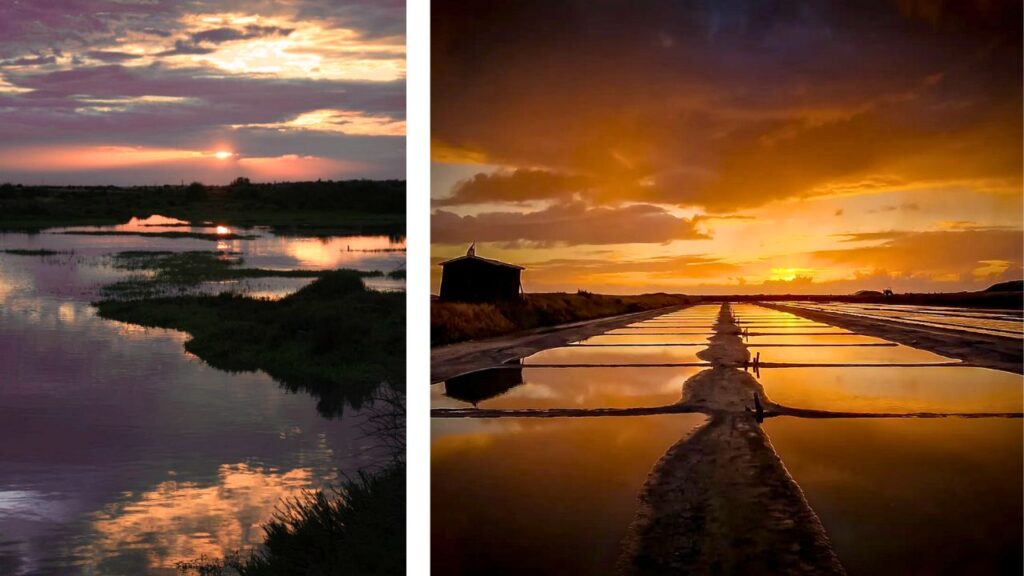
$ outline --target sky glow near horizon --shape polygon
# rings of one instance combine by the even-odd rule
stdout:
[[[156,184],[196,181],[219,185],[241,175],[260,180],[375,178],[405,178],[405,4],[399,0],[358,0],[341,4],[306,0],[67,0],[48,2],[16,0],[0,5],[0,170],[0,182],[63,184]]]
[[[499,7],[475,7],[451,0],[433,2],[432,57],[432,289],[436,292],[441,275],[437,262],[462,253],[475,240],[478,254],[523,265],[526,291],[745,293],[845,293],[863,289],[910,291],[974,290],[1022,276],[1021,109],[1020,2],[873,1],[852,3],[648,2],[555,3],[527,0]]]

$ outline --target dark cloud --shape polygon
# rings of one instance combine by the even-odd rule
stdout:
[[[232,126],[284,123],[310,111],[327,110],[404,120],[405,81],[336,80],[344,75],[305,77],[294,69],[285,74],[250,74],[179,56],[210,54],[225,43],[265,37],[284,38],[302,26],[351,29],[357,39],[390,37],[389,44],[403,44],[405,3],[395,1],[330,3],[308,0],[224,0],[137,2],[106,0],[63,0],[32,2],[0,2],[0,155],[20,147],[126,146],[208,151],[224,145],[244,157],[314,156],[338,161],[334,163],[351,171],[322,176],[402,177],[405,163],[402,139],[308,131],[251,130]],[[47,173],[46,180],[74,183],[179,181],[182,177],[217,181],[230,176],[188,165]],[[201,14],[244,13],[295,23],[258,22],[248,25],[209,24],[208,29],[183,26]],[[39,181],[31,172],[5,168],[0,180]],[[362,58],[358,39],[345,57]],[[393,51],[383,55],[373,51],[374,58],[396,58]],[[139,46],[147,48],[148,56],[136,57]],[[325,50],[320,54],[325,60],[338,53]]]
[[[443,210],[434,210],[432,217],[432,242],[440,244],[458,244],[477,241],[486,242],[522,243],[534,246],[634,243],[664,243],[680,239],[707,239],[707,235],[698,230],[695,220],[674,216],[658,206],[644,205],[633,205],[621,207],[590,207],[582,202],[566,202],[533,212],[498,212],[464,216]]]
[[[56,56],[52,55],[48,56],[43,56],[39,55],[37,56],[17,58],[0,62],[0,66],[34,66],[52,64],[56,63]]]
[[[728,211],[783,198],[954,182],[967,186],[994,184],[1005,192],[1021,185],[1021,4],[1015,1],[939,3],[853,2],[555,2],[529,1],[469,5],[451,0],[441,0],[432,4],[432,131],[439,150],[483,158],[487,163],[589,177],[602,184],[594,193],[605,202],[637,201],[704,206],[713,211]]]
[[[438,199],[434,204],[444,206],[500,201],[513,202],[559,198],[589,189],[593,185],[589,178],[551,172],[542,170],[519,169],[512,171],[489,174],[481,173],[469,179],[461,181],[454,187],[450,196]]]
[[[139,58],[139,56],[134,54],[114,51],[100,50],[86,51],[86,56],[93,59],[108,63],[121,62]]]

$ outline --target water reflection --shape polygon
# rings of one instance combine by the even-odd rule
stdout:
[[[182,350],[188,334],[99,319],[89,303],[99,295],[99,287],[127,277],[109,265],[102,256],[122,250],[211,250],[216,245],[242,252],[248,266],[295,267],[317,264],[301,261],[286,249],[307,239],[276,238],[259,231],[257,239],[224,241],[138,236],[85,236],[0,234],[2,248],[71,250],[75,253],[46,257],[0,254],[0,573],[72,576],[88,574],[172,574],[171,564],[194,553],[215,553],[253,543],[280,497],[334,480],[339,470],[351,473],[377,464],[384,456],[376,439],[366,437],[364,412],[348,409],[343,421],[323,419],[309,393],[291,394],[264,373],[222,373]],[[341,253],[336,261],[371,270],[404,263],[404,252],[352,252]],[[176,222],[136,222],[125,225],[141,231],[182,230]],[[293,284],[252,284],[253,294],[287,292]],[[385,236],[364,246],[396,246],[396,240]],[[328,253],[341,246],[335,239],[318,243]],[[320,405],[338,403],[338,398],[320,397]]]
[[[751,348],[751,354],[760,353],[762,362],[779,363],[842,364],[926,363],[955,363],[955,360],[925,350],[900,345],[891,347],[777,347]]]
[[[522,359],[525,365],[609,365],[689,363],[704,362],[696,355],[706,347],[698,346],[675,347],[657,346],[634,347],[621,345],[596,347],[580,346],[569,346],[544,350]]]
[[[791,407],[837,411],[895,413],[924,412],[966,412],[985,413],[1020,412],[1024,399],[1020,375],[982,368],[952,366],[948,367],[908,367],[892,368],[866,367],[844,368],[766,368],[761,370],[759,380],[769,397],[774,401]]]
[[[1020,487],[1024,478],[1021,459],[1023,430],[1021,419],[963,419],[809,420],[773,417],[763,425],[772,443],[822,521],[840,558],[850,574],[904,575],[1021,574],[1022,568],[1021,548],[1024,504]]]
[[[653,464],[674,444],[705,420],[700,414],[619,418],[456,420],[433,420],[431,520],[432,572],[441,574],[614,574],[619,544],[636,511],[636,496]]]
[[[435,408],[465,408],[472,404],[489,409],[609,408],[670,405],[680,400],[684,382],[703,368],[696,367],[647,368],[639,369],[594,367],[567,369],[558,368],[498,369],[481,371],[433,385],[431,405]]]
[[[261,543],[263,539],[262,523],[272,515],[282,498],[295,498],[305,490],[319,488],[327,479],[317,477],[313,470],[302,468],[280,471],[239,463],[220,465],[215,482],[209,484],[172,478],[159,483],[153,488],[137,494],[126,493],[123,499],[94,514],[90,528],[97,535],[74,552],[84,563],[120,573],[173,571],[176,562],[184,562],[203,556],[217,558]]]

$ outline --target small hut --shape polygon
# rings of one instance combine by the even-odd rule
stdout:
[[[439,296],[442,301],[491,302],[518,298],[521,293],[521,274],[523,267],[477,256],[474,244],[469,247],[465,256],[461,256],[441,263],[443,270]]]

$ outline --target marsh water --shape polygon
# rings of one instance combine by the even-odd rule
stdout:
[[[127,273],[110,266],[109,254],[131,250],[216,250],[238,252],[251,267],[322,269],[341,267],[389,271],[404,264],[404,240],[386,237],[281,238],[265,230],[239,231],[255,238],[229,240],[120,235],[102,236],[67,235],[54,233],[0,235],[0,250],[52,250],[60,254],[43,256],[0,253],[0,575],[176,575],[175,563],[248,549],[263,541],[262,527],[283,499],[337,482],[340,476],[375,467],[386,457],[378,441],[366,431],[365,412],[350,406],[339,419],[322,417],[312,396],[290,393],[263,372],[229,373],[213,369],[183,349],[187,334],[170,330],[145,328],[99,318],[91,304],[102,286],[125,278]],[[201,292],[232,291],[278,298],[303,286],[309,279],[264,284],[258,281],[201,286]],[[151,220],[100,230],[159,231]],[[385,288],[402,289],[401,282]]]
[[[850,575],[1020,573],[1022,560],[1022,418],[1022,375],[964,365],[956,359],[745,303],[731,306],[752,356],[760,352],[765,367],[754,373],[770,400],[791,408],[865,414],[990,414],[986,417],[894,418],[865,417],[803,418],[782,415],[765,420],[762,430],[821,520],[837,554]],[[673,445],[684,441],[709,418],[700,413],[580,417],[579,409],[669,407],[681,400],[686,380],[708,368],[698,355],[713,332],[719,306],[702,304],[526,357],[518,363],[433,384],[432,529],[434,570],[452,574],[531,573],[615,574],[622,539],[637,511],[637,496],[652,469]],[[474,418],[465,409],[488,409],[487,418]],[[443,410],[459,409],[458,417],[443,417]],[[1014,314],[992,313],[1012,322]],[[965,332],[977,330],[968,317]],[[575,409],[574,418],[556,410]],[[931,318],[933,310],[916,310]],[[500,410],[516,410],[503,418]]]

